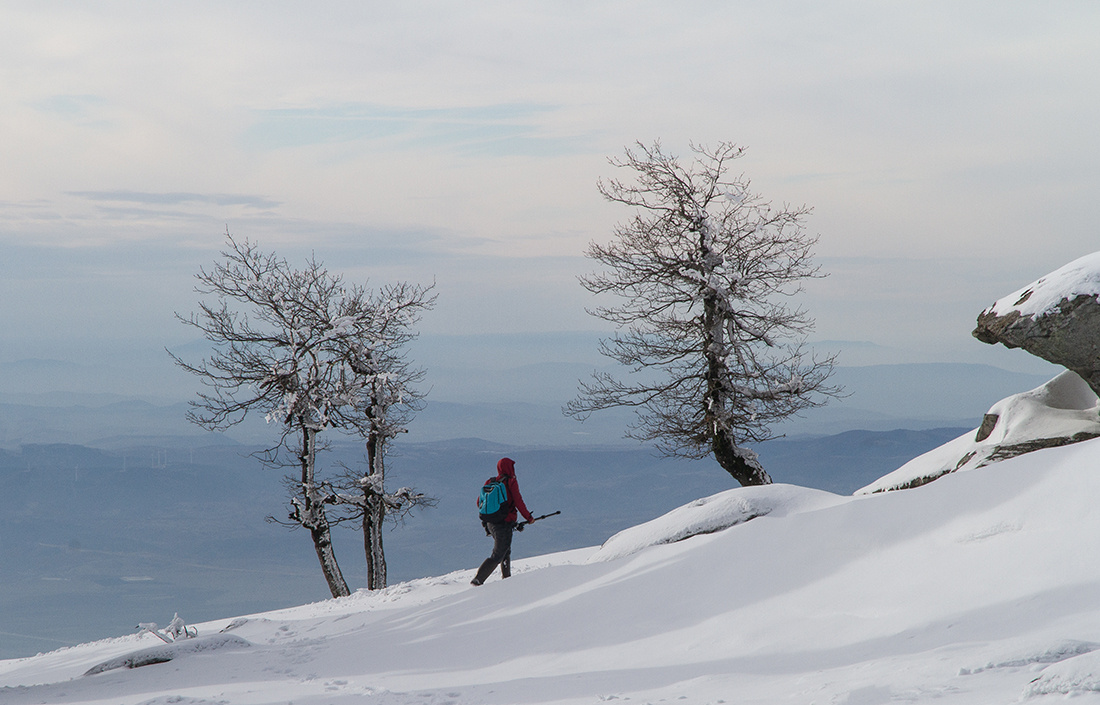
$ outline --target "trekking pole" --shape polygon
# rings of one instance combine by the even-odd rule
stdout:
[[[522,531],[525,526],[535,521],[541,520],[550,517],[561,514],[560,510],[554,512],[537,517],[533,518],[531,521],[527,521],[521,522],[516,525],[516,531]]]

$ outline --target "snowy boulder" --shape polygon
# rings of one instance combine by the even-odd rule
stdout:
[[[619,532],[606,541],[586,562],[591,563],[608,561],[631,555],[651,546],[673,543],[699,535],[714,533],[762,516],[780,517],[833,505],[843,500],[838,496],[824,491],[783,484],[771,484],[733,489],[691,502],[650,521]]]
[[[855,494],[865,494],[917,487],[953,472],[976,468],[1032,451],[1074,443],[1100,437],[1100,399],[1077,373],[1067,370],[1036,389],[1008,397],[994,404],[985,415],[980,427],[910,461],[897,470],[858,490]]]
[[[973,335],[983,342],[991,344],[1001,343],[1010,348],[1021,348],[1032,354],[1078,373],[1096,393],[1100,394],[1100,276],[1100,251],[1076,260],[1001,299],[980,314]]]
[[[160,645],[135,651],[100,663],[87,670],[83,675],[90,676],[121,668],[128,668],[132,669],[171,661],[181,656],[217,650],[248,648],[252,643],[235,635],[218,634],[213,636],[195,638]]]

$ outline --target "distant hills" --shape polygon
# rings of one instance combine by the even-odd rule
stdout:
[[[634,418],[628,410],[614,410],[593,414],[584,424],[561,413],[561,406],[576,394],[578,382],[598,368],[579,362],[546,361],[499,368],[473,367],[429,368],[427,405],[410,426],[409,441],[428,442],[471,436],[509,445],[546,447],[606,445],[627,446],[621,435]],[[217,442],[214,435],[186,422],[187,402],[196,391],[173,376],[156,389],[161,396],[122,393],[107,386],[95,391],[94,381],[84,380],[82,388],[72,392],[63,386],[88,374],[90,367],[51,361],[0,364],[0,447],[14,448],[26,443],[68,442],[98,447],[120,447],[130,443],[175,437],[186,444]],[[850,430],[928,429],[946,427],[977,427],[986,409],[1004,397],[1039,386],[1050,378],[1045,375],[1012,372],[988,365],[951,363],[917,363],[837,368],[834,381],[845,388],[847,396],[776,427],[784,435],[832,435]],[[274,434],[257,415],[224,435],[229,440],[246,444],[267,442]]]

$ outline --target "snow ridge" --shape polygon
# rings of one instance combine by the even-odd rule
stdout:
[[[783,484],[771,484],[730,490],[691,502],[649,522],[622,531],[612,536],[586,562],[591,563],[610,561],[636,553],[648,547],[679,542],[694,536],[715,533],[760,517],[772,515],[778,517],[831,505],[840,500],[837,496],[823,491]]]

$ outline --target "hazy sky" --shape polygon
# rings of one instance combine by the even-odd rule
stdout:
[[[819,323],[815,338],[926,346],[925,359],[996,359],[997,353],[968,337],[982,307],[1070,260],[1099,248],[1095,212],[1100,188],[1100,5],[1095,2],[537,2],[0,2],[0,361],[117,349],[119,342],[161,348],[191,335],[171,315],[194,308],[193,273],[216,258],[226,228],[300,262],[310,252],[353,279],[437,281],[440,305],[422,322],[425,333],[515,333],[598,328],[582,309],[591,302],[575,278],[590,268],[582,251],[630,213],[600,199],[594,182],[615,172],[605,160],[635,140],[658,140],[678,154],[693,142],[734,141],[750,149],[738,165],[767,199],[813,206],[809,229],[820,236],[818,259],[830,277],[812,285],[806,304]]]

